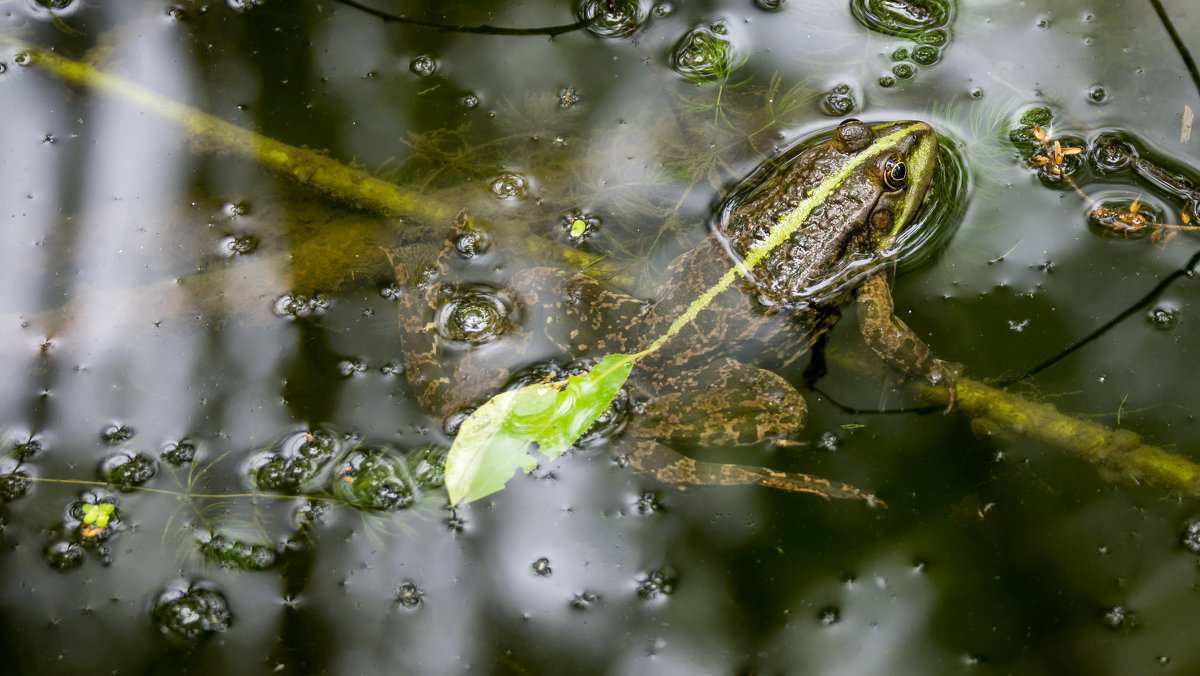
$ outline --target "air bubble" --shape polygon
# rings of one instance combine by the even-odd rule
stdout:
[[[493,179],[490,186],[492,194],[499,199],[506,200],[512,200],[524,197],[528,188],[528,182],[522,175],[510,172],[506,172]]]
[[[786,5],[786,0],[755,0],[755,5],[762,10],[769,12],[774,12],[782,10]]]
[[[857,96],[852,86],[845,83],[838,83],[821,97],[818,104],[824,114],[834,117],[845,117],[858,109]]]
[[[115,445],[129,441],[135,436],[135,432],[133,428],[125,425],[118,425],[114,424],[106,427],[101,431],[100,437],[102,441],[109,445]]]
[[[727,75],[734,69],[736,59],[733,45],[727,36],[728,30],[723,21],[716,21],[707,26],[695,28],[685,35],[676,45],[672,54],[672,68],[686,79],[695,82],[701,82],[715,80]]]
[[[1165,331],[1174,328],[1179,313],[1177,309],[1165,307],[1156,307],[1149,312],[1147,318],[1154,328]]]
[[[177,581],[170,584],[155,600],[152,613],[154,624],[163,636],[181,642],[191,642],[211,634],[226,631],[232,623],[233,615],[225,597],[216,587],[204,582]]]
[[[627,37],[637,31],[648,20],[648,13],[644,4],[637,0],[583,0],[577,12],[579,20],[591,20],[586,29],[595,36],[603,38],[614,38]]]
[[[155,476],[157,469],[154,459],[143,453],[135,453],[121,452],[106,457],[101,463],[100,472],[103,479],[121,491],[128,491],[145,483]]]
[[[257,248],[258,242],[257,237],[251,234],[242,234],[244,235],[229,236],[222,239],[219,245],[221,253],[229,257],[244,255],[251,253]]]
[[[890,0],[851,0],[850,5],[851,13],[858,22],[867,29],[887,35],[911,38],[921,35],[933,29],[943,28],[951,22],[953,12],[952,5],[945,0],[928,0],[921,2],[894,2]]]
[[[363,373],[368,369],[368,365],[365,360],[358,358],[353,358],[340,361],[337,366],[339,373],[344,377],[349,377]]]
[[[916,74],[916,68],[910,63],[900,63],[893,67],[892,71],[895,76],[900,79],[908,79],[912,77]]]
[[[419,77],[423,78],[433,75],[437,69],[437,62],[432,56],[426,55],[421,55],[412,59],[409,67],[410,71]]]
[[[661,595],[668,596],[674,593],[676,585],[676,577],[673,571],[665,568],[651,571],[637,581],[637,595],[646,600],[652,600]]]
[[[474,346],[489,342],[507,333],[510,328],[509,307],[497,292],[484,287],[468,287],[455,290],[441,305],[436,311],[434,322],[439,335],[446,339],[463,345]]]
[[[198,452],[197,446],[194,442],[187,440],[182,440],[177,443],[169,443],[164,445],[160,451],[160,455],[166,462],[177,467],[193,462],[197,456]]]
[[[829,627],[837,624],[840,620],[840,611],[835,607],[828,607],[819,612],[817,619],[819,623],[822,627]]]
[[[580,101],[580,97],[577,91],[574,87],[564,87],[558,91],[557,95],[559,104],[561,108],[570,108]]]
[[[340,462],[334,477],[333,493],[350,506],[366,510],[393,511],[409,507],[414,500],[413,489],[406,479],[404,465],[402,459],[395,457],[388,448],[360,448],[352,452]]]
[[[407,610],[416,610],[421,604],[425,592],[413,581],[406,581],[397,585],[395,589],[394,596],[396,603]]]

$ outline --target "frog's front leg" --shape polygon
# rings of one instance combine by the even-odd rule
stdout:
[[[778,374],[726,358],[707,364],[666,380],[673,391],[654,396],[626,431],[632,448],[623,454],[622,460],[635,469],[665,483],[685,487],[691,485],[734,485],[755,484],[788,491],[812,493],[828,498],[855,498],[874,501],[875,497],[848,485],[805,474],[782,472],[755,466],[706,462],[686,457],[671,447],[679,445],[741,446],[784,437],[803,428],[806,410],[803,397]]]
[[[879,273],[871,277],[856,290],[859,321],[864,338],[873,351],[888,364],[908,374],[924,378],[934,384],[943,384],[947,389],[947,412],[953,408],[956,400],[955,376],[948,364],[934,357],[930,349],[920,337],[900,319],[895,316],[892,295],[885,273]]]

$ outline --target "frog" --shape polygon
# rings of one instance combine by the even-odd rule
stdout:
[[[849,485],[811,475],[758,466],[697,460],[683,451],[696,447],[791,446],[804,427],[808,406],[798,389],[777,371],[807,354],[840,317],[840,305],[853,301],[865,341],[884,362],[906,374],[947,388],[949,411],[955,404],[955,371],[895,314],[890,289],[894,267],[882,254],[916,217],[929,189],[936,163],[937,135],[929,124],[915,120],[869,124],[852,118],[838,125],[828,140],[803,149],[780,172],[716,223],[701,243],[674,259],[654,300],[642,300],[584,273],[543,266],[509,272],[486,255],[487,235],[462,212],[445,240],[388,252],[400,293],[399,323],[407,381],[419,404],[451,433],[471,411],[534,363],[585,364],[611,353],[636,353],[657,340],[662,347],[638,361],[626,385],[633,409],[612,439],[617,463],[676,487],[750,484],[826,497],[876,500],[875,496]],[[715,286],[732,267],[740,276],[682,327],[678,320],[701,294]],[[803,222],[751,268],[745,261],[789,220]],[[853,283],[831,284],[848,270],[854,270]]]

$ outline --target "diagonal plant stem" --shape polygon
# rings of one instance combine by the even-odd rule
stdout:
[[[454,213],[450,207],[426,199],[421,195],[347,166],[313,150],[295,147],[255,133],[163,96],[128,80],[96,68],[90,64],[69,59],[48,51],[23,45],[24,64],[44,70],[68,82],[114,96],[180,126],[187,142],[200,149],[214,148],[244,158],[307,187],[317,190],[361,209],[428,222],[448,222]]]

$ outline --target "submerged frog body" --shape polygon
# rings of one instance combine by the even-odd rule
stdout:
[[[447,421],[496,392],[518,371],[539,360],[567,362],[641,350],[657,338],[705,291],[787,223],[803,223],[736,284],[721,293],[661,349],[640,361],[629,381],[639,408],[622,433],[619,459],[670,484],[757,484],[832,497],[871,497],[852,487],[803,474],[778,472],[761,467],[695,461],[676,450],[694,445],[737,446],[772,440],[783,442],[804,427],[805,400],[791,384],[768,368],[798,359],[837,320],[839,295],[830,296],[825,288],[849,270],[869,271],[850,292],[856,299],[864,337],[882,359],[907,373],[946,385],[954,394],[953,374],[906,325],[893,315],[887,269],[872,269],[870,263],[912,219],[923,200],[933,172],[937,138],[928,124],[901,122],[872,126],[850,119],[839,126],[829,141],[804,150],[778,177],[741,204],[699,246],[675,259],[656,302],[648,303],[609,288],[591,277],[546,267],[519,271],[502,291],[450,282],[451,271],[465,265],[460,253],[473,235],[465,222],[457,225],[449,246],[436,253],[427,247],[402,250],[393,257],[398,281],[407,287],[400,306],[407,376],[422,406]]]

